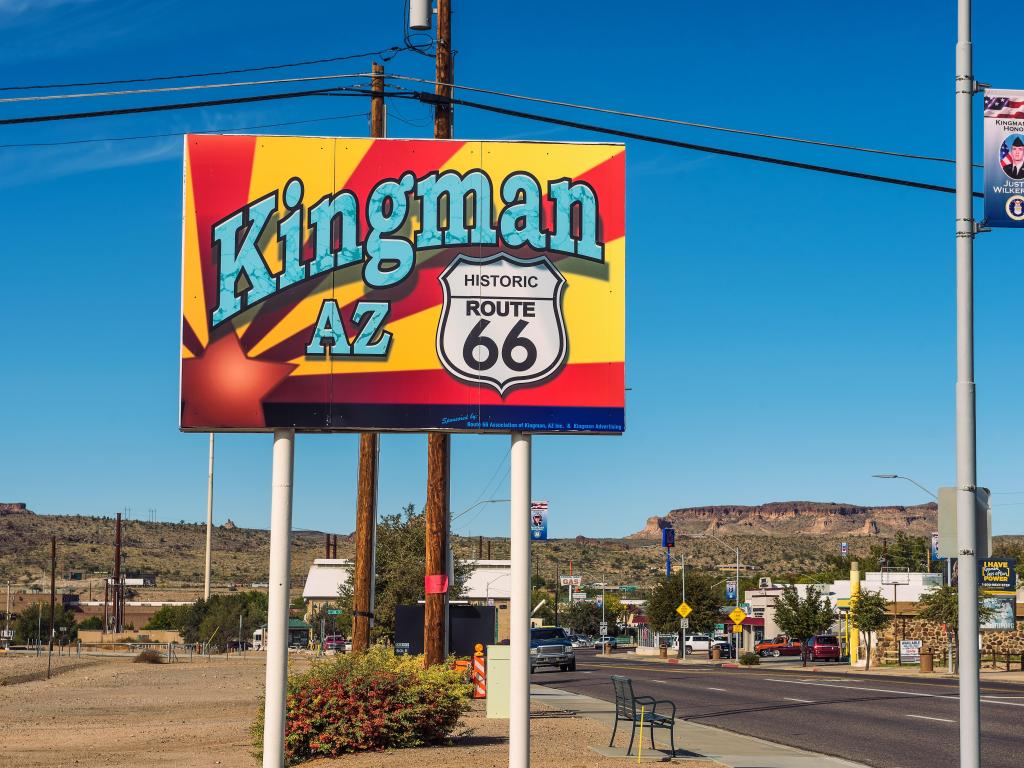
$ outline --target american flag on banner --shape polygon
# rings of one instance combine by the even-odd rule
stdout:
[[[531,512],[548,512],[548,501],[531,501]]]
[[[1003,168],[1012,165],[1012,159],[1010,155],[1010,150],[1005,141],[1000,147],[1000,163]]]
[[[984,99],[984,118],[1024,119],[1024,99],[1020,99],[1007,96],[986,96]]]

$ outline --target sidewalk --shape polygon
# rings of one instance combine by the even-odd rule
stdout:
[[[873,667],[869,670],[859,667],[852,667],[846,663],[821,665],[810,663],[805,667],[795,664],[782,664],[766,662],[750,667],[743,667],[732,659],[710,660],[699,656],[695,658],[689,656],[684,660],[672,657],[665,659],[655,656],[627,653],[614,655],[633,661],[675,665],[715,665],[730,669],[737,668],[776,672],[818,673],[841,675],[873,675],[888,676],[923,681],[934,679],[956,680],[958,676],[947,674],[945,667],[937,667],[933,673],[920,673],[915,665]],[[1024,671],[1014,671],[1008,672],[990,669],[982,669],[981,674],[981,682],[1006,682],[1024,684]]]
[[[677,753],[674,759],[685,761],[693,757],[715,760],[731,768],[863,768],[863,764],[801,750],[691,722],[677,721],[674,731]],[[531,685],[531,698],[552,708],[572,711],[583,717],[602,722],[610,737],[614,715],[614,703],[539,685]],[[617,735],[618,748],[592,747],[592,751],[604,757],[625,757],[624,745],[628,743],[628,728],[626,733]],[[658,733],[655,744],[659,747],[650,759],[660,761],[670,757],[667,741]]]

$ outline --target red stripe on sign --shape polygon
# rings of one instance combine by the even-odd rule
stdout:
[[[586,172],[573,181],[588,183],[595,191],[598,201],[599,222],[598,231],[598,240],[605,243],[615,240],[623,236],[625,223],[624,219],[625,211],[624,195],[625,175],[625,152],[621,151],[606,161]]]
[[[624,407],[624,363],[618,362],[579,364],[566,366],[554,381],[542,386],[515,390],[503,397],[491,389],[481,389],[458,381],[442,369],[380,373],[345,373],[343,358],[335,357],[335,375],[331,386],[333,403],[476,405],[603,407]],[[322,402],[324,383],[329,376],[294,376],[281,383],[265,401],[313,403]]]
[[[189,175],[192,187],[201,271],[208,316],[218,302],[217,265],[213,257],[212,232],[214,224],[247,204],[256,140],[254,136],[210,135],[208,136],[188,136]]]

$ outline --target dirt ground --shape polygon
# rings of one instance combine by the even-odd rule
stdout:
[[[252,754],[248,732],[263,689],[264,662],[261,656],[159,665],[135,664],[123,658],[55,658],[51,680],[37,679],[46,673],[46,656],[0,655],[0,709],[5,723],[0,741],[0,768],[137,768],[144,766],[259,768]],[[470,765],[474,768],[501,768],[507,765],[507,720],[488,720],[479,702],[462,720],[451,745],[353,755],[303,764],[311,768],[421,768],[427,761],[435,768]],[[550,711],[540,707],[531,722],[531,761],[533,768],[588,768],[595,765],[625,765],[625,760],[599,757],[588,747],[607,744],[607,728],[594,721]],[[715,768],[717,762],[685,761],[691,768]]]

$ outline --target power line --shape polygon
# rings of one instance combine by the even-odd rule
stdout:
[[[84,119],[168,111],[214,106],[219,106],[327,95],[338,96],[366,96],[369,92],[361,89],[341,86],[329,88],[212,100],[95,111],[87,112],[53,114],[0,119],[0,125],[11,125]]]
[[[343,79],[371,77],[369,73],[342,73],[326,75],[221,83],[213,83],[155,88],[48,95],[0,98],[0,103],[20,103],[85,98],[142,95],[214,89],[288,84]]]
[[[457,84],[451,84],[453,88],[507,98],[637,119],[768,139],[895,157],[955,164],[955,159],[915,154],[789,136],[676,119],[542,98]],[[436,85],[438,81],[394,74],[385,74],[386,79],[409,81]],[[977,168],[983,168],[982,164],[973,164]]]
[[[635,140],[776,165],[912,188],[951,193],[955,193],[955,188],[893,177],[848,170],[768,156],[685,142],[628,131],[520,111],[456,98],[451,98],[452,104],[535,121],[612,135]],[[414,96],[424,102],[433,103],[442,98],[432,93],[414,92]],[[974,197],[983,199],[983,193],[975,192]]]
[[[82,139],[51,142],[38,142],[14,144],[0,144],[0,149],[17,148],[33,148],[72,145],[94,143],[105,143],[181,136],[187,134],[215,134],[236,131],[255,130],[354,118],[355,117],[368,117],[368,112],[361,112],[343,115],[338,115],[302,120],[228,128],[205,130],[195,130],[131,136]]]
[[[205,72],[100,81],[39,84],[0,87],[0,92],[101,86],[179,80],[291,68],[338,62],[355,59],[379,56],[386,61],[407,50],[414,50],[415,46],[394,46],[376,51],[341,56],[278,64]]]

